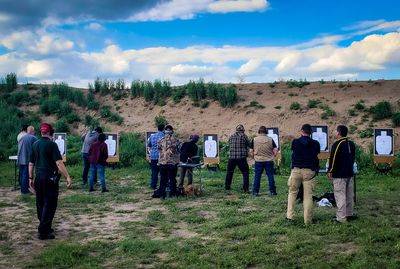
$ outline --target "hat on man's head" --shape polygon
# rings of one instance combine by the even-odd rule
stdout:
[[[301,129],[303,132],[309,135],[312,133],[312,129],[310,124],[304,124]]]
[[[50,135],[53,135],[54,131],[53,127],[50,124],[46,123],[42,123],[40,126],[40,132],[43,133],[50,133]]]
[[[192,134],[190,137],[190,140],[194,142],[198,142],[199,138],[200,137],[196,134]]]
[[[94,130],[98,133],[103,133],[102,128],[100,127],[96,127]]]
[[[240,124],[236,126],[236,132],[240,132],[244,133],[245,131],[245,129],[243,125],[241,124]]]

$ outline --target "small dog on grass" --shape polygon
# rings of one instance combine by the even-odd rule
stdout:
[[[188,185],[184,186],[184,195],[189,196],[200,196],[203,192],[198,184],[190,184],[192,185]]]

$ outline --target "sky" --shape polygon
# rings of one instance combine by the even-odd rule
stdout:
[[[396,0],[221,0],[62,0],[0,0],[0,77],[12,72],[17,74],[19,83],[42,83],[65,82],[72,86],[86,87],[98,77],[111,80],[124,79],[128,86],[133,80],[168,80],[174,85],[181,85],[200,78],[218,83],[257,82],[261,83],[293,79],[305,79],[309,81],[334,80],[400,79],[400,3]]]

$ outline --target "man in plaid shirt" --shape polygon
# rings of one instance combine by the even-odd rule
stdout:
[[[159,169],[158,163],[159,155],[158,145],[158,141],[165,136],[164,129],[164,124],[160,124],[159,126],[158,124],[158,132],[154,134],[150,135],[149,140],[148,138],[147,145],[148,151],[150,154],[150,164],[151,174],[150,187],[151,189],[155,189],[157,188],[158,176],[160,170]]]
[[[237,165],[238,166],[243,176],[243,185],[242,189],[246,194],[249,190],[249,167],[247,161],[248,151],[250,147],[250,142],[245,132],[244,126],[240,124],[236,128],[236,132],[230,136],[229,141],[229,158],[227,168],[227,172],[225,180],[225,190],[230,190],[234,171]]]

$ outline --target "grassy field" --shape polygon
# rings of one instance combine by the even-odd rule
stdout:
[[[278,196],[268,196],[266,189],[266,180],[262,181],[262,195],[258,197],[240,193],[241,177],[239,171],[235,172],[233,190],[229,192],[223,191],[224,172],[202,171],[205,194],[200,197],[182,197],[163,200],[150,198],[151,192],[147,187],[149,172],[145,167],[108,169],[106,173],[110,192],[102,194],[98,191],[89,194],[80,184],[81,166],[68,167],[75,183],[71,190],[65,191],[65,181],[61,185],[61,194],[54,224],[56,240],[40,241],[36,239],[37,222],[34,196],[21,196],[18,191],[13,191],[13,163],[0,163],[0,268],[400,268],[400,179],[371,172],[357,175],[357,202],[356,209],[360,219],[346,224],[336,224],[331,222],[336,210],[332,208],[315,208],[313,225],[303,226],[302,205],[297,206],[295,221],[289,224],[285,220],[287,197],[287,176],[276,176]],[[316,196],[331,190],[331,185],[323,175],[318,177]]]

